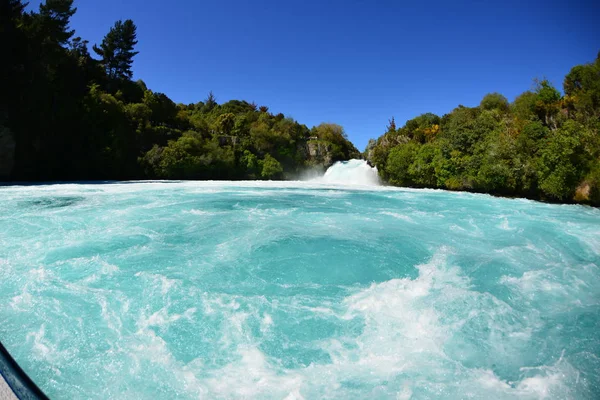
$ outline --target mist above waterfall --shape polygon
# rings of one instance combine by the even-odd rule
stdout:
[[[316,179],[314,180],[324,183],[328,183],[352,185],[375,186],[380,186],[380,181],[376,167],[372,167],[364,160],[352,159],[347,161],[341,161],[337,162],[328,169],[322,177]]]

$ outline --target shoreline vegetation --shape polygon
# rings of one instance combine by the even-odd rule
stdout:
[[[69,21],[76,11],[72,0],[45,0],[36,11],[27,11],[22,0],[6,0],[0,4],[0,45],[10,61],[0,65],[0,182],[48,182],[154,180],[260,180],[297,179],[310,170],[322,172],[336,161],[361,158],[376,166],[383,181],[392,186],[441,189],[482,193],[511,198],[519,197],[555,203],[578,203],[600,206],[600,56],[592,63],[576,66],[565,77],[562,94],[546,80],[535,81],[535,88],[521,94],[511,103],[499,93],[487,94],[477,107],[460,106],[442,117],[426,112],[397,128],[394,118],[390,120],[385,133],[377,139],[371,139],[364,153],[360,153],[349,140],[341,126],[329,122],[310,128],[283,114],[270,114],[268,107],[235,99],[220,105],[211,91],[203,101],[192,104],[177,104],[164,94],[151,91],[142,80],[132,81],[132,67],[138,41],[135,24],[131,20],[117,21],[100,43],[92,46],[69,28]]]
[[[194,179],[234,180],[247,179],[290,179],[312,169],[322,172],[336,161],[361,157],[360,153],[348,139],[342,127],[330,122],[310,128],[281,113],[270,113],[268,107],[233,99],[220,105],[211,91],[204,100],[194,104],[177,104],[164,94],[151,91],[142,80],[132,81],[132,68],[137,42],[136,27],[132,20],[117,21],[100,43],[92,46],[93,58],[87,41],[79,37],[69,27],[69,21],[76,11],[71,0],[45,0],[36,11],[27,11],[21,0],[2,1],[0,8],[1,44],[4,53],[12,56],[7,63],[2,63],[0,97],[0,181],[70,181],[93,180]]]
[[[518,197],[554,203],[577,203],[600,206],[600,52],[594,62],[573,67],[563,81],[564,96],[546,80],[536,80],[533,90],[525,91],[511,103],[500,93],[488,93],[477,107],[467,107],[460,105],[448,114],[441,117],[431,113],[426,113],[408,121],[401,127],[397,127],[394,118],[390,120],[385,133],[377,139],[371,139],[364,153],[365,157],[372,166],[376,166],[382,179],[394,186],[421,188],[432,188],[488,194],[513,198]]]

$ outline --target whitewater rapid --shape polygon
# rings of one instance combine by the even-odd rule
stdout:
[[[380,185],[380,181],[376,167],[372,167],[364,160],[353,159],[346,161],[339,161],[327,169],[323,176],[313,180],[316,182],[327,184],[336,184],[358,186],[376,186]]]
[[[600,285],[600,212],[590,207],[548,204],[465,193],[341,184],[339,170],[332,182],[158,182],[48,185],[0,187],[0,340],[35,381],[52,399],[90,398],[355,399],[488,398],[492,399],[597,398],[600,392]]]

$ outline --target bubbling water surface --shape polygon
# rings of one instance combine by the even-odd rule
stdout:
[[[0,339],[37,384],[53,399],[87,398],[358,399],[488,398],[492,399],[599,398],[600,388],[600,212],[594,208],[495,198],[483,195],[439,191],[341,185],[330,182],[159,182],[0,187]]]

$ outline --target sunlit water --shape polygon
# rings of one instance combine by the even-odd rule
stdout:
[[[144,183],[83,185],[78,184],[0,188],[0,339],[43,390],[53,399],[96,398],[138,399],[207,398],[298,399],[554,398],[597,399],[600,391],[600,211],[588,207],[552,205],[471,194],[301,182],[148,182]]]

